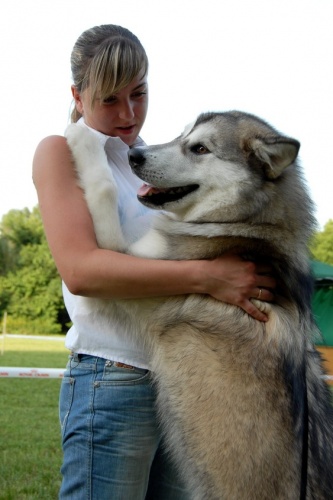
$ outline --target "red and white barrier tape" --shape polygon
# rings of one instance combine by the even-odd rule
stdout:
[[[27,378],[25,379],[34,378],[42,379],[59,378],[63,378],[64,369],[50,368],[39,368],[17,367],[0,367],[0,378]]]
[[[36,368],[14,367],[0,367],[0,378],[37,378],[42,379],[59,378],[63,378],[64,369],[49,368]],[[333,381],[333,375],[325,375],[323,378],[326,380]]]

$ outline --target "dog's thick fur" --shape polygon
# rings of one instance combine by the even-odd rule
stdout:
[[[266,260],[272,264],[279,279],[275,303],[254,302],[269,318],[267,324],[257,321],[235,306],[224,304],[208,296],[195,295],[115,302],[81,298],[98,314],[117,314],[130,332],[144,342],[151,356],[152,369],[158,389],[158,406],[169,449],[187,484],[193,499],[258,500],[294,500],[305,495],[307,499],[326,500],[333,498],[333,418],[328,388],[322,378],[321,360],[311,341],[315,328],[311,312],[311,281],[308,264],[307,243],[314,226],[311,201],[308,195],[296,159],[300,145],[296,140],[284,137],[259,118],[240,112],[202,114],[179,138],[167,144],[130,150],[129,157],[134,173],[150,185],[141,191],[140,201],[153,208],[162,209],[149,233],[127,251],[117,215],[117,190],[98,139],[88,130],[76,125],[69,126],[66,136],[74,157],[80,184],[84,191],[94,224],[99,246],[145,257],[167,259],[208,259],[234,249],[252,259]]]

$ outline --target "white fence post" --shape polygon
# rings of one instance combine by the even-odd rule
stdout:
[[[2,335],[2,339],[1,354],[2,355],[4,354],[5,344],[6,329],[7,315],[7,311],[5,311],[3,317]]]

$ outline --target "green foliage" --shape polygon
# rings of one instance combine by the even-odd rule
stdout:
[[[323,231],[316,233],[310,245],[310,251],[312,255],[313,259],[317,260],[321,262],[333,265],[333,221],[331,218],[325,225]]]
[[[6,331],[11,333],[30,334],[40,335],[46,332],[50,334],[54,334],[61,333],[61,325],[57,323],[51,318],[35,318],[29,319],[25,316],[17,316],[9,313],[7,318],[6,327]]]
[[[51,255],[45,238],[39,210],[36,206],[31,212],[26,207],[23,211],[13,210],[3,217],[1,225],[0,247],[3,251],[0,255],[0,262],[2,266],[0,274],[0,315],[6,310],[8,314],[7,329],[10,333],[58,333],[65,330],[68,319],[62,300],[61,281]],[[60,323],[60,317],[65,319]]]
[[[10,269],[14,268],[15,263],[17,259],[17,254],[10,243],[8,239],[2,236],[0,231],[0,276],[5,275]]]
[[[22,210],[11,210],[4,216],[1,222],[1,228],[2,234],[18,248],[20,248],[28,244],[38,244],[42,242],[44,238],[44,233],[39,208],[35,206],[31,212],[27,207]]]

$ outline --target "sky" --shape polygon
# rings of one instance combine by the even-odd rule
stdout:
[[[150,62],[149,79],[150,95],[149,114],[141,134],[147,144],[163,143],[173,139],[201,112],[237,109],[258,115],[284,134],[301,141],[300,160],[311,195],[316,205],[316,215],[320,229],[333,217],[332,180],[333,161],[331,157],[333,104],[333,0],[89,0],[11,0],[1,14],[0,23],[1,69],[0,90],[1,106],[0,219],[11,209],[33,208],[39,202],[30,176],[34,152],[40,140],[47,135],[62,134],[67,126],[72,102],[70,88],[72,82],[69,61],[72,48],[78,36],[92,26],[111,23],[125,26],[138,36],[146,49]]]

